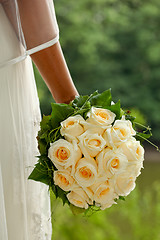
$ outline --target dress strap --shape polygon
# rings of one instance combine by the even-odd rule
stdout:
[[[51,46],[58,42],[59,38],[59,33],[55,38],[49,41],[38,46],[31,49],[25,51],[24,55],[17,57],[11,60],[5,61],[7,62],[0,63],[0,68],[7,66],[12,65],[24,60],[26,57],[32,54],[42,50]]]

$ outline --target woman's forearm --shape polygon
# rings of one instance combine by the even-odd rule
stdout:
[[[52,46],[35,53],[31,55],[32,58],[39,71],[51,92],[56,102],[64,102],[68,103],[78,94],[76,89],[73,83],[61,49],[59,42]],[[50,7],[48,6],[49,0],[38,1],[40,0],[18,0],[22,26],[24,33],[25,38],[28,49],[51,40],[55,38],[58,34],[57,29],[58,31],[56,22],[53,17],[54,13],[50,14]]]
[[[47,85],[50,90],[55,101],[60,103],[65,102],[63,103],[68,103],[75,98],[78,94],[71,77],[66,63],[62,52],[61,47],[59,42],[57,42],[57,43],[50,47],[38,52],[31,55],[32,58]]]

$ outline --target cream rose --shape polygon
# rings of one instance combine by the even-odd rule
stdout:
[[[84,122],[85,122],[85,121],[81,115],[75,115],[77,116],[72,116],[67,118],[67,119],[62,122],[61,123],[61,127],[60,132],[62,136],[68,135],[67,136],[71,135],[72,137],[76,137],[80,135],[84,132],[84,129],[82,125],[80,124]]]
[[[91,185],[96,181],[97,175],[97,166],[96,161],[92,158],[87,159],[85,158],[81,158],[77,163],[75,167],[75,178],[78,184],[83,187],[87,187]]]
[[[115,191],[118,195],[122,196],[126,196],[135,188],[136,184],[135,185],[136,177],[134,176],[129,172],[126,171],[126,170],[114,176],[113,180],[114,182],[115,187]]]
[[[65,136],[65,140],[66,140],[71,143],[74,144],[74,143],[78,144],[79,141],[77,137],[74,137],[68,134],[65,134],[64,138]]]
[[[84,122],[80,123],[83,125],[85,131],[89,130],[90,131],[94,134],[95,133],[101,135],[102,135],[107,128],[111,127],[111,125],[106,125],[108,126],[103,125],[105,126],[101,125],[96,125],[86,121],[89,121],[87,120]]]
[[[74,190],[67,194],[67,197],[70,203],[78,207],[87,209],[88,208],[88,204],[91,204],[91,202],[89,198],[82,188],[78,188]]]
[[[83,187],[83,189],[87,195],[90,199],[93,199],[94,193],[92,187],[91,189],[91,185],[90,187]]]
[[[126,172],[127,172],[136,177],[137,177],[141,174],[141,170],[143,167],[143,162],[129,162],[128,166],[126,168]]]
[[[48,156],[57,168],[61,170],[62,168],[62,167],[66,169],[71,166],[74,166],[77,161],[82,157],[82,154],[79,148],[76,143],[73,144],[63,139],[59,139],[53,143],[52,142],[48,151]]]
[[[117,204],[114,200],[114,199],[110,201],[109,201],[106,203],[101,205],[101,210],[105,210],[106,208],[110,208],[113,204]]]
[[[144,148],[141,146],[139,141],[136,141],[136,139],[132,137],[133,138],[131,138],[126,142],[121,145],[121,148],[124,154],[126,155],[129,162],[140,162],[144,160]]]
[[[69,191],[72,190],[72,189],[74,186],[75,181],[73,177],[71,176],[69,171],[65,170],[60,170],[62,171],[54,171],[54,181],[55,185],[57,185],[62,189],[65,191]]]
[[[107,207],[107,203],[109,205],[114,203],[114,198],[115,200],[116,195],[115,195],[113,186],[111,185],[109,181],[106,181],[98,184],[94,184],[91,188],[93,189],[94,193],[93,200],[97,203],[95,204],[99,204],[104,207],[106,205]]]
[[[116,116],[114,113],[107,109],[92,107],[90,111],[87,113],[88,119],[86,121],[89,123],[96,125],[100,125],[107,126],[113,123]]]
[[[128,120],[116,120],[113,126],[113,127],[106,129],[106,130],[103,134],[103,136],[106,142],[108,147],[114,147],[112,148],[119,146],[124,142],[128,141],[132,136],[136,135],[136,133],[132,127],[132,123]]]
[[[98,176],[99,178],[103,178],[104,177],[109,178],[116,173],[126,168],[126,167],[128,163],[127,157],[120,151],[118,150],[120,149],[113,150],[109,148],[105,148],[104,150],[97,155],[96,159],[98,166]]]
[[[81,136],[78,137],[79,141],[79,146],[82,151],[82,152],[86,158],[93,157],[94,157],[104,148],[106,143],[104,139],[99,135],[88,130],[89,131],[84,132]]]

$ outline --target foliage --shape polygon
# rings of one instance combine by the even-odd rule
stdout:
[[[82,96],[77,96],[70,104],[56,103],[51,103],[52,109],[51,115],[44,116],[40,124],[40,130],[37,138],[38,142],[38,146],[40,154],[38,162],[35,166],[28,179],[38,181],[48,185],[53,192],[57,198],[61,198],[64,204],[69,202],[66,196],[68,192],[63,191],[60,187],[54,184],[54,180],[53,175],[56,168],[48,156],[48,149],[50,148],[50,144],[55,142],[55,141],[64,137],[60,133],[61,126],[61,122],[65,120],[69,117],[79,114],[86,119],[88,111],[90,110],[92,106],[110,110],[116,114],[116,119],[122,119],[122,112],[127,119],[131,120],[134,125],[134,117],[128,112],[124,112],[121,108],[119,100],[116,104],[112,104],[112,100],[111,89],[105,91],[100,94],[97,90],[89,96],[88,95]],[[151,131],[152,130],[148,129],[141,132],[137,132],[136,136],[141,142],[151,136]],[[76,214],[82,212],[81,210],[74,206],[70,205],[73,214]],[[98,211],[99,209],[90,206],[89,212]],[[124,200],[124,197],[119,196],[119,200]],[[86,214],[89,213],[87,209]]]
[[[125,0],[121,1],[115,0],[85,0],[77,1],[71,0],[67,1],[63,0],[55,0],[55,5],[58,22],[60,30],[60,40],[71,74],[80,94],[89,94],[97,88],[100,92],[111,87],[116,103],[120,98],[123,107],[128,108],[135,108],[141,111],[146,118],[149,125],[152,126],[154,140],[158,140],[160,136],[159,128],[160,122],[160,116],[159,112],[160,106],[160,70],[159,66],[160,58],[160,36],[159,32],[160,18],[160,4],[159,0],[148,0],[144,1],[136,0]],[[43,96],[46,94],[46,99],[41,99],[42,111],[49,115],[49,101],[48,93],[44,93]],[[42,92],[42,88],[38,91]]]
[[[64,240],[88,240],[91,238],[94,240],[120,240],[118,239],[129,240],[127,239],[133,240],[137,239],[150,240],[150,239],[159,240],[160,232],[159,223],[160,225],[160,182],[153,182],[149,189],[145,187],[142,192],[138,186],[127,198],[125,202],[121,201],[118,205],[113,206],[105,211],[101,211],[93,214],[90,217],[74,216],[70,213],[69,209],[66,205],[64,210],[63,208],[62,210],[60,202],[51,198],[53,219],[52,223],[53,225],[53,234],[52,239],[57,240],[59,239]]]
[[[46,116],[44,115],[42,120],[40,124],[40,130],[37,137],[40,154],[38,161],[28,179],[38,181],[43,183],[49,185],[50,189],[54,192],[55,196],[61,198],[64,204],[69,203],[66,196],[67,192],[62,191],[57,185],[54,185],[53,175],[56,168],[48,157],[48,151],[50,144],[61,138],[64,138],[60,135],[60,131],[61,125],[59,124],[70,116],[73,116],[79,114],[86,118],[87,113],[93,105],[99,107],[106,108],[110,109],[117,114],[117,118],[121,118],[120,114],[121,110],[120,107],[120,103],[113,105],[111,105],[112,98],[111,94],[111,90],[109,89],[100,94],[97,90],[89,96],[77,96],[74,101],[72,101],[69,105],[61,103],[62,104],[55,103],[51,103],[52,109],[51,115]],[[73,213],[79,212],[79,210],[71,206],[71,209]]]

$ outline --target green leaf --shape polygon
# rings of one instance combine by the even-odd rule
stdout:
[[[79,96],[77,97],[76,97],[72,104],[72,105],[75,109],[74,114],[72,115],[76,115],[79,114],[86,119],[86,115],[89,110],[90,110],[91,106],[90,101],[89,103],[90,96]],[[96,94],[94,93],[92,94],[90,95],[92,96]]]
[[[38,148],[41,155],[47,155],[48,150],[48,146],[46,141],[44,140],[46,139],[40,139],[38,135],[37,140],[38,138]]]
[[[47,142],[48,136],[48,131],[45,132],[40,134],[39,137],[41,139],[45,139]]]
[[[133,124],[135,119],[137,119],[135,117],[127,114],[126,113],[125,118],[126,120],[130,120],[132,123]]]
[[[42,182],[43,183],[49,185],[50,181],[51,181],[51,177],[48,173],[48,167],[45,161],[43,162],[41,161],[36,164],[34,169],[28,178],[29,179],[36,181]]]
[[[76,107],[80,108],[87,102],[88,96],[86,95],[84,96],[76,96],[76,97],[72,103],[72,106],[76,108],[78,108]]]
[[[66,192],[59,187],[60,186],[54,185],[54,181],[50,186],[50,187],[52,190],[56,198],[60,198],[62,201],[64,206],[65,203],[69,204],[69,202],[66,196],[68,192]]]
[[[91,108],[90,104],[90,100],[95,96],[98,95],[98,91],[95,91],[95,92],[90,95],[91,96],[86,95],[82,96],[82,95],[80,96],[76,96],[76,97],[72,103],[72,105],[76,110],[76,108],[80,110],[81,109],[87,108],[89,107]]]
[[[114,199],[114,200],[116,203],[120,200],[125,201],[125,197],[123,196],[119,196],[119,197]]]
[[[89,217],[93,215],[95,213],[101,211],[101,210],[100,206],[98,206],[92,205],[94,206],[90,205],[88,209],[86,209],[84,213],[85,215],[85,216]]]
[[[89,101],[87,101],[83,106],[74,112],[74,115],[79,115],[77,114],[81,115],[85,120],[86,118],[86,116],[91,107],[91,105]]]
[[[74,113],[74,108],[71,106],[67,104],[53,103],[51,104],[52,108],[51,119],[53,129],[59,126],[61,124],[59,123],[63,121],[67,118]]]
[[[121,117],[121,108],[120,99],[117,103],[110,106],[105,107],[116,114],[116,119],[120,119]]]
[[[48,130],[50,127],[51,115],[45,116],[44,114],[42,120],[40,123],[41,130],[44,131]]]
[[[106,108],[106,107],[111,105],[112,98],[111,93],[111,89],[107,90],[103,92],[100,94],[99,93],[90,98],[90,102],[92,106],[100,107],[105,108]]]
[[[125,201],[125,197],[123,196],[119,196],[119,200],[121,200]]]
[[[97,89],[96,91],[92,93],[89,97],[89,99],[92,99],[93,97],[98,95],[99,94]]]
[[[42,120],[40,124],[41,128],[39,132],[38,133],[38,138],[37,136],[38,143],[38,147],[41,154],[42,155],[48,154],[47,153],[47,147],[49,146],[49,142],[48,135],[51,129],[52,129],[51,122],[51,115],[47,116],[43,115],[43,116]]]
[[[61,138],[62,138],[61,134],[60,133],[60,127],[59,127],[55,129],[53,129],[53,130],[49,132],[48,139],[49,143],[52,143]]]
[[[61,198],[62,199],[63,205],[67,202],[67,200],[66,193],[63,191],[65,190],[63,190],[58,186],[56,186],[57,193],[57,197]]]
[[[135,137],[136,137],[136,140],[141,142],[141,144],[144,140],[145,142],[145,139],[149,139],[152,135],[151,131],[150,133],[145,133],[141,132],[143,133],[138,132]]]

